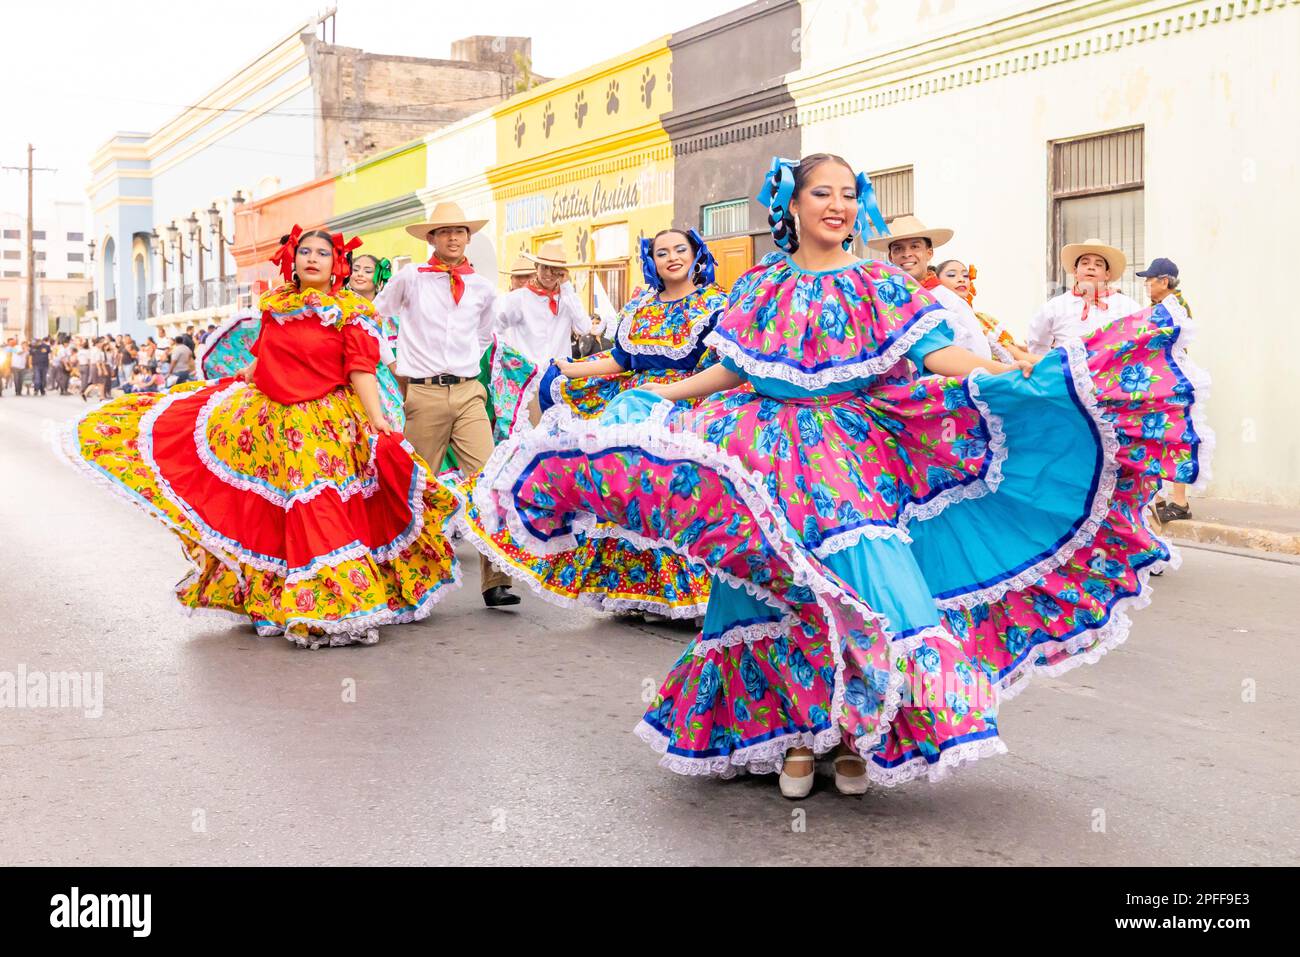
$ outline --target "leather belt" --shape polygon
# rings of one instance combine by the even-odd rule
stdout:
[[[470,380],[467,378],[449,374],[441,374],[436,376],[417,378],[408,378],[409,384],[430,385],[440,385],[445,386],[458,384]]]

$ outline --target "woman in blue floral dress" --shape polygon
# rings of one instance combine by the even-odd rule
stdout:
[[[544,413],[559,405],[565,414],[594,420],[614,398],[624,391],[683,380],[717,361],[703,343],[727,304],[724,291],[714,282],[716,264],[706,244],[695,230],[666,229],[641,243],[641,259],[645,288],[636,290],[622,310],[610,351],[573,362],[554,362],[540,381],[540,402]],[[599,528],[584,536],[573,548],[556,554],[540,554],[519,546],[503,526],[489,534],[472,506],[466,521],[473,544],[510,575],[528,584],[539,596],[563,606],[579,606],[598,611],[689,619],[703,614],[708,601],[710,576],[703,566],[664,548],[641,548]]]
[[[726,312],[707,341],[722,362],[683,381],[624,392],[594,421],[558,417],[500,447],[484,468],[474,500],[488,527],[504,526],[523,547],[544,554],[572,548],[577,536],[602,523],[638,546],[667,548],[706,566],[714,578],[702,632],[675,664],[636,730],[677,773],[731,776],[739,771],[780,772],[781,793],[796,798],[809,794],[815,757],[834,756],[836,787],[847,794],[924,777],[937,781],[962,763],[1006,751],[997,726],[1000,705],[1036,674],[1056,675],[1099,658],[1127,639],[1130,611],[1149,603],[1149,576],[1175,558],[1141,518],[1161,480],[1199,481],[1212,439],[1200,409],[1206,380],[1187,362],[1180,325],[1160,306],[1114,320],[1091,336],[1012,367],[954,347],[944,311],[913,279],[889,264],[852,257],[846,249],[873,222],[870,183],[840,158],[819,153],[797,163],[775,160],[759,198],[768,205],[774,239],[782,248],[737,280]],[[884,380],[904,357],[928,374],[910,383]]]

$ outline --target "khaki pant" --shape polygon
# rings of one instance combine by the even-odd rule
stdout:
[[[449,445],[454,451],[467,478],[480,471],[493,450],[492,432],[486,409],[486,391],[476,379],[449,386],[410,383],[404,410],[406,417],[405,436],[434,473],[439,470]],[[496,569],[485,556],[480,556],[481,587],[484,592],[493,587],[510,584],[510,578]]]

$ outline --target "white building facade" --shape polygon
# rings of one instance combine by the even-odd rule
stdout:
[[[990,2],[975,0],[805,0],[800,35],[802,67],[786,81],[796,100],[803,152],[831,151],[872,173],[890,214],[912,212],[931,226],[951,227],[957,234],[936,255],[978,265],[978,305],[1023,337],[1032,313],[1066,281],[1057,255],[1062,244],[1095,236],[1125,250],[1131,260],[1120,286],[1141,303],[1146,301],[1136,272],[1157,256],[1175,260],[1198,326],[1193,355],[1214,379],[1208,411],[1218,439],[1212,495],[1268,503],[1300,506],[1300,436],[1287,403],[1269,399],[1285,376],[1294,324],[1284,288],[1259,262],[1249,262],[1250,279],[1232,266],[1241,250],[1286,247],[1273,233],[1300,216],[1300,11],[1296,0],[1085,0]]]

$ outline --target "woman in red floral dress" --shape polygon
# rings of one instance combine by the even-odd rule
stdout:
[[[377,642],[379,626],[424,618],[460,577],[446,533],[460,506],[383,415],[375,377],[380,331],[370,302],[342,288],[356,240],[295,227],[274,257],[287,282],[261,298],[262,325],[251,365],[233,378],[179,385],[162,394],[129,394],[97,408],[76,423],[68,440],[72,458],[164,523],[180,539],[193,571],[175,590],[186,610],[224,613],[252,623],[261,635],[281,634],[303,647]]]

